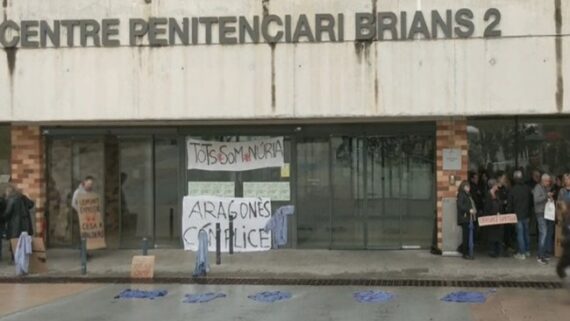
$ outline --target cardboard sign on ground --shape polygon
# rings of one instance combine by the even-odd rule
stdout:
[[[131,270],[131,278],[145,279],[149,279],[153,278],[154,274],[155,256],[134,256],[132,261]]]
[[[483,216],[478,218],[479,227],[480,226],[490,226],[495,225],[512,224],[516,224],[518,220],[516,214],[500,214],[502,215],[497,215]]]
[[[98,195],[94,193],[82,193],[78,198],[80,233],[82,238],[87,239],[87,250],[94,250],[106,248],[104,225],[101,210],[100,199]]]
[[[30,256],[28,274],[35,274],[44,273],[48,272],[47,262],[47,258],[45,246],[42,238],[32,237],[32,253]],[[18,243],[18,239],[10,239],[11,244],[13,253],[14,253]]]

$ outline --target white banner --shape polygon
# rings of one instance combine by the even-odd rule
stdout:
[[[214,252],[216,248],[216,223],[220,223],[221,233],[221,252],[229,252],[229,219],[233,217],[234,231],[234,252],[243,252],[265,251],[271,249],[271,233],[263,230],[271,215],[271,200],[266,198],[230,198],[207,196],[186,196],[183,200],[183,211],[182,234],[185,250],[196,251],[198,247],[198,232],[203,229],[208,233],[208,245],[209,251]]]
[[[284,152],[283,137],[278,137],[259,140],[239,142],[224,142],[204,141],[187,138],[188,169],[196,169],[212,171],[241,171],[272,167],[281,167],[284,163]]]

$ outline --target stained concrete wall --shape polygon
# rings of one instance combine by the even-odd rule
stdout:
[[[84,19],[121,18],[121,46],[117,48],[101,48],[87,47],[4,50],[5,59],[0,59],[0,121],[29,122],[52,122],[114,120],[289,119],[326,118],[335,119],[396,118],[415,116],[444,116],[544,114],[570,114],[570,98],[564,99],[564,92],[570,93],[570,62],[564,62],[564,52],[570,51],[570,2],[561,0],[406,0],[232,0],[153,0],[149,5],[143,0],[6,0],[2,9],[4,17],[18,21],[29,19]],[[345,42],[256,44],[224,45],[219,44],[164,47],[128,46],[127,19],[132,18],[248,15],[283,14],[345,13]],[[475,12],[476,35],[469,39],[451,39],[392,41],[365,43],[354,41],[354,12],[406,11],[410,14],[419,9],[428,14],[432,10],[471,8]],[[493,7],[500,9],[502,37],[494,39],[482,38],[485,23],[481,20],[486,9]],[[555,19],[556,6],[561,14],[561,19]]]

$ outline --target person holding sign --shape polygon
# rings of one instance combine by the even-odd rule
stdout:
[[[470,185],[468,181],[462,181],[459,188],[457,199],[457,224],[462,227],[462,250],[463,258],[466,259],[473,260],[473,227],[477,212],[475,203],[470,195]]]
[[[540,184],[536,185],[532,192],[533,193],[534,207],[537,220],[539,233],[538,244],[537,262],[541,264],[548,264],[548,259],[546,255],[547,239],[553,235],[553,222],[545,217],[545,212],[547,205],[554,202],[553,198],[553,194],[550,190],[552,183],[552,177],[546,173],[542,175]]]
[[[87,245],[87,250],[101,249],[106,247],[105,240],[103,223],[100,208],[100,203],[99,196],[95,193],[93,191],[94,178],[91,176],[87,176],[73,194],[72,202],[72,206],[78,214],[79,220],[81,237],[86,239]],[[87,253],[87,257],[90,258],[91,254]]]
[[[503,212],[503,201],[501,198],[502,194],[498,193],[500,185],[495,178],[488,181],[489,191],[485,194],[484,207],[484,215],[487,216],[496,215]],[[499,257],[503,251],[502,241],[503,239],[503,227],[500,225],[486,226],[485,229],[490,247],[489,256],[495,258]]]

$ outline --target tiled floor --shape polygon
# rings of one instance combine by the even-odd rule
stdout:
[[[99,287],[99,285],[89,284],[43,284],[39,285],[27,284],[0,284],[0,317],[8,314],[45,304],[92,289]]]

